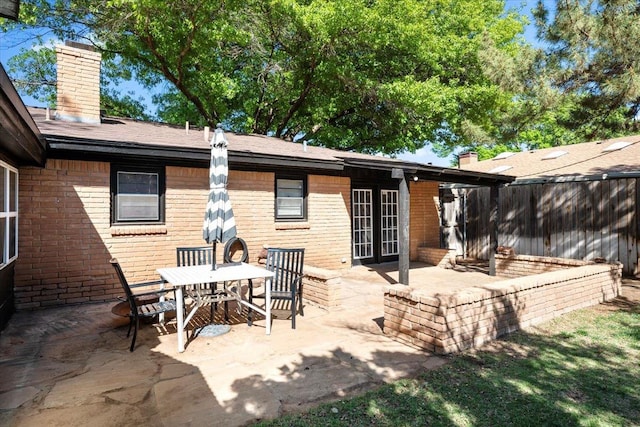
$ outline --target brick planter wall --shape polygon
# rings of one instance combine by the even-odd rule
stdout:
[[[322,308],[329,310],[336,307],[340,304],[341,292],[341,280],[340,273],[335,271],[309,266],[304,266],[303,291],[303,298],[304,300]]]
[[[447,294],[434,294],[424,289],[393,284],[384,291],[384,330],[385,334],[408,344],[439,354],[451,353],[478,346],[505,334],[540,323],[574,310],[592,306],[620,295],[622,264],[593,264],[511,279]]]
[[[418,261],[423,262],[443,268],[450,268],[456,265],[456,249],[442,249],[438,248],[422,246],[418,248]]]
[[[513,278],[554,271],[575,267],[593,264],[593,262],[589,261],[550,257],[543,257],[523,255],[508,255],[496,254],[496,275],[500,276]]]

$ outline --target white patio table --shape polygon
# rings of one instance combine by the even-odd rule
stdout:
[[[178,336],[178,351],[183,353],[185,344],[184,337],[185,327],[202,304],[200,300],[196,299],[193,307],[188,315],[184,318],[184,290],[185,286],[209,283],[225,283],[251,279],[265,278],[265,310],[243,299],[239,284],[235,291],[230,287],[226,288],[228,294],[240,303],[264,315],[266,319],[266,334],[269,335],[271,330],[271,302],[270,283],[274,273],[261,267],[245,263],[230,263],[219,265],[215,271],[211,265],[201,265],[161,268],[157,270],[161,277],[175,287],[177,307],[176,312]]]

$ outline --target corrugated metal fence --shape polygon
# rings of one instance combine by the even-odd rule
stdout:
[[[585,178],[562,182],[531,181],[513,184],[499,190],[499,245],[512,247],[517,254],[559,257],[586,260],[602,258],[609,262],[621,261],[625,275],[638,274],[638,236],[640,228],[640,216],[638,212],[640,197],[640,177],[604,179]],[[441,187],[442,219],[441,239],[443,247],[456,248],[459,254],[468,258],[489,259],[489,188]]]

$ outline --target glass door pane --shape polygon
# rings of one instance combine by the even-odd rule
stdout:
[[[352,192],[353,216],[353,249],[354,259],[369,258],[373,256],[373,236],[372,197],[372,190],[362,189],[354,189]]]
[[[382,256],[397,255],[399,254],[398,240],[398,190],[381,190],[381,216]]]

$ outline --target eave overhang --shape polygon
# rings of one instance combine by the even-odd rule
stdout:
[[[117,141],[95,140],[45,134],[48,145],[48,156],[54,158],[66,158],[94,160],[149,160],[160,161],[170,165],[197,167],[209,167],[210,159],[210,149],[168,146]],[[344,165],[342,161],[333,161],[272,155],[261,153],[247,152],[228,150],[229,166],[233,168],[288,168],[322,170],[337,172],[343,171]]]
[[[244,169],[248,168],[261,170],[268,169],[288,169],[322,171],[331,174],[344,174],[345,170],[350,168],[391,173],[395,169],[401,169],[410,180],[433,181],[481,186],[500,185],[511,183],[515,177],[420,164],[381,158],[355,158],[347,156],[330,160],[268,154],[248,151],[238,151],[229,149],[229,164],[231,168]],[[54,158],[63,158],[105,161],[122,160],[157,161],[171,165],[191,167],[209,167],[210,153],[209,149],[170,146],[118,141],[100,140],[45,134],[48,145],[48,156]]]
[[[43,166],[46,160],[46,142],[26,108],[2,66],[0,66],[0,149],[8,158],[19,166],[25,165],[30,166]]]
[[[387,170],[390,172],[394,169],[402,169],[405,175],[411,180],[424,181],[436,181],[444,183],[452,183],[479,186],[504,185],[514,181],[515,177],[511,176],[469,171],[465,170],[421,164],[419,163],[396,161],[380,159],[371,160],[353,159],[345,158],[345,166],[370,169]]]

